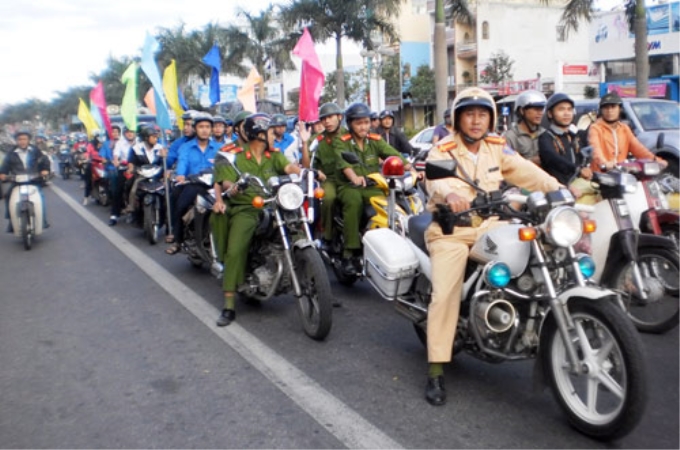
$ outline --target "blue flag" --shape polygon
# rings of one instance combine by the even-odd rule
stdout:
[[[159,126],[162,130],[172,129],[172,127],[169,116],[167,103],[164,96],[160,95],[163,91],[163,87],[159,70],[155,60],[155,53],[159,50],[160,46],[156,39],[147,32],[145,42],[142,53],[141,67],[154,88],[155,95],[156,119]]]
[[[182,90],[178,85],[178,95],[179,101],[181,108],[185,111],[189,110],[189,106],[187,105],[186,101],[182,92]]]
[[[215,43],[208,53],[203,57],[202,61],[207,65],[211,67],[210,92],[209,96],[212,105],[216,104],[220,102],[220,97],[219,74],[221,70],[221,60],[218,46]]]

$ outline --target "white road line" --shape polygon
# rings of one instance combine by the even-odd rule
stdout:
[[[215,320],[219,314],[218,310],[126,239],[106,225],[53,183],[51,189],[77,213],[197,318],[252,365],[331,434],[349,448],[404,448],[329,392],[242,327],[236,322],[225,328],[215,327]]]

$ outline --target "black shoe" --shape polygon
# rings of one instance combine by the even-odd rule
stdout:
[[[354,258],[343,258],[341,265],[343,271],[344,273],[352,275],[357,273],[356,267],[354,262]]]
[[[226,309],[224,309],[221,314],[219,318],[217,319],[216,323],[218,327],[223,327],[228,325],[233,321],[235,320],[236,315],[234,310]]]
[[[438,406],[444,405],[446,402],[446,394],[443,376],[439,376],[435,378],[429,377],[427,382],[425,394],[426,399],[431,405]]]
[[[108,224],[110,226],[116,226],[118,221],[116,218],[110,218]]]

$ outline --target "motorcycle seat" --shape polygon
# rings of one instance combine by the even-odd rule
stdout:
[[[410,217],[408,223],[409,237],[414,244],[428,255],[429,255],[425,240],[425,232],[432,221],[432,214],[429,212],[423,212],[422,214]]]

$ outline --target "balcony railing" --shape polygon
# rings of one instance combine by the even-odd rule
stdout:
[[[463,42],[465,43],[460,43],[456,45],[456,55],[462,58],[477,57],[477,42]]]

